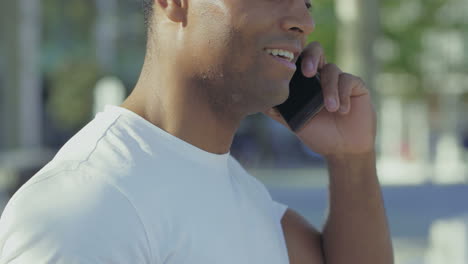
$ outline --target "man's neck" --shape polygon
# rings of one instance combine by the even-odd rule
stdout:
[[[243,117],[232,118],[223,113],[213,113],[212,108],[207,103],[204,93],[197,92],[197,87],[189,87],[190,81],[180,79],[180,72],[170,71],[170,69],[151,69],[145,68],[138,83],[131,94],[124,102],[121,106],[130,110],[141,116],[156,126],[177,137],[205,151],[216,154],[226,154],[230,149],[234,135]],[[178,79],[174,79],[173,75],[177,75]],[[166,65],[162,63],[159,65]]]

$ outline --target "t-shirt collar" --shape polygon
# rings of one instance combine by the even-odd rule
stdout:
[[[175,153],[196,161],[213,166],[218,166],[220,165],[225,166],[230,155],[230,151],[223,154],[217,154],[206,151],[191,144],[173,135],[153,124],[134,112],[122,107],[113,105],[105,105],[104,112],[112,112],[124,115],[129,118],[132,125],[136,126],[140,126],[144,129],[138,131],[144,131],[140,136],[146,139],[149,144],[155,143],[155,135],[159,136],[162,140],[160,140],[156,143],[166,145],[167,149],[174,150]]]

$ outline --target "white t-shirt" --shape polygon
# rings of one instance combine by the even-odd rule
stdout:
[[[238,162],[228,153],[220,155],[204,151],[176,137],[153,125],[138,115],[124,108],[107,105],[104,111],[97,114],[95,118],[66,143],[52,160],[17,191],[7,205],[0,219],[0,264],[98,264],[183,264],[288,264],[288,255],[280,221],[287,207],[273,200],[264,185],[246,172]]]

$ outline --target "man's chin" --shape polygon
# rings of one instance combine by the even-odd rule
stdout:
[[[275,87],[275,92],[272,94],[274,95],[272,99],[271,97],[273,104],[274,102],[274,106],[281,104],[287,100],[289,96],[289,81],[287,84],[277,85],[276,89]]]
[[[250,95],[249,101],[254,104],[254,111],[249,111],[247,115],[251,115],[271,108],[281,104],[287,100],[289,95],[289,82],[281,84],[281,83],[276,82],[273,84],[265,85],[263,89],[258,89],[257,93]],[[244,107],[244,110],[248,108],[250,107]]]

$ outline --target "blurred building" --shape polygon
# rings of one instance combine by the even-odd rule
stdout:
[[[456,264],[464,264],[468,263],[468,216],[461,216],[461,217],[449,219],[443,219],[435,221],[431,227],[430,234],[430,245],[426,253],[426,264],[443,264],[447,263]]]
[[[7,41],[2,41],[1,72],[1,84],[0,88],[2,96],[0,98],[1,103],[0,128],[0,149],[31,148],[39,148],[41,144],[42,103],[41,98],[41,80],[39,56],[41,43],[40,36],[41,23],[40,12],[40,1],[18,1],[2,2],[0,36]]]

